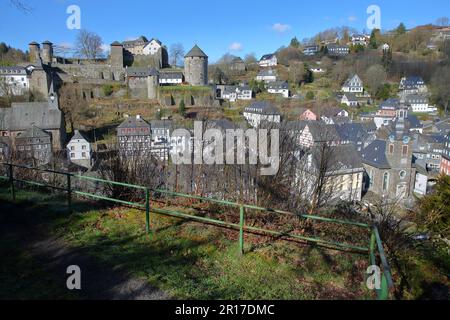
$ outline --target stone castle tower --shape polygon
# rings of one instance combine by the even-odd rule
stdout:
[[[43,45],[42,52],[42,62],[45,64],[51,64],[53,59],[53,45],[50,41],[46,41],[41,45]]]
[[[124,49],[122,44],[116,41],[111,44],[110,61],[110,63],[112,67],[119,67],[123,68],[124,66]]]
[[[149,99],[153,100],[158,98],[159,78],[159,71],[154,68],[152,68],[149,72],[149,74],[147,78],[148,98]]]
[[[31,42],[29,45],[29,62],[33,64],[34,63],[35,63],[39,60],[40,56],[40,45],[36,42]]]
[[[187,83],[194,86],[204,86],[208,84],[208,56],[196,45],[185,55],[185,78]]]

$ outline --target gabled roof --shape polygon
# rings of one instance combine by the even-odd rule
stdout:
[[[341,139],[336,129],[336,125],[329,125],[324,123],[318,122],[309,122],[307,125],[311,134],[313,138],[314,142],[328,142],[341,140]]]
[[[126,120],[121,123],[118,127],[119,129],[130,128],[150,128],[151,126],[149,123],[140,117],[128,117]]]
[[[353,87],[352,82],[356,81],[362,85],[362,81],[360,77],[356,74],[348,78],[344,84],[344,87]]]
[[[199,57],[208,58],[208,57],[202,50],[198,45],[196,45],[185,55],[185,59],[187,57]]]
[[[257,101],[255,102],[254,102],[246,108],[245,107],[245,112],[250,113],[254,113],[268,115],[281,115],[281,114],[278,108],[269,102],[265,101]]]
[[[33,125],[31,128],[29,128],[24,132],[18,135],[17,138],[47,138],[52,136],[47,132],[38,127]]]
[[[276,82],[271,82],[268,86],[269,89],[281,89],[285,90],[289,89],[289,86],[287,82],[285,81],[274,81]]]
[[[88,142],[90,141],[78,130],[75,130],[74,135],[71,139],[71,141],[74,140],[84,140]]]
[[[263,55],[260,61],[269,60],[270,60],[274,57],[276,57],[275,54],[267,54]]]
[[[153,68],[127,68],[126,71],[128,77],[142,77],[155,76],[159,75],[159,73],[157,69]]]
[[[258,74],[258,77],[276,76],[275,77],[277,76],[276,72],[272,69],[263,69],[265,70],[261,70]]]
[[[34,125],[45,130],[59,130],[62,126],[62,122],[63,120],[61,111],[56,107],[51,105],[47,102],[25,102],[21,103],[12,103],[11,108],[0,108],[0,130],[4,130],[19,131],[24,130]]]
[[[398,109],[400,106],[400,100],[395,98],[391,98],[386,100],[380,104],[380,109]]]
[[[387,159],[386,154],[386,140],[376,140],[373,142],[362,151],[362,155],[363,163],[379,168],[385,169],[389,169],[391,167]]]

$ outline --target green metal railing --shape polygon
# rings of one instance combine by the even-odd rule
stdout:
[[[382,268],[381,283],[381,288],[377,291],[378,299],[383,300],[389,299],[390,291],[393,287],[393,283],[390,268],[388,264],[378,228],[364,223],[329,218],[311,215],[300,215],[285,211],[266,208],[228,201],[185,194],[159,189],[151,189],[146,187],[106,180],[64,172],[44,169],[9,163],[0,163],[8,168],[8,176],[0,176],[0,180],[9,181],[12,199],[16,201],[16,189],[15,182],[19,182],[24,184],[61,191],[67,193],[67,204],[68,212],[72,214],[72,199],[73,195],[125,205],[145,210],[146,231],[149,235],[152,231],[151,214],[153,213],[201,222],[239,230],[239,254],[244,255],[244,239],[245,233],[256,233],[265,235],[299,240],[304,242],[332,248],[338,250],[351,250],[363,254],[368,254],[371,266],[377,265],[377,256],[380,260]],[[296,216],[302,219],[364,228],[371,233],[370,242],[368,247],[332,241],[290,233],[285,233],[246,225],[246,210],[253,210],[262,212]],[[216,219],[188,214],[176,211],[151,207],[152,193],[213,203],[234,208],[239,208],[239,223],[232,223]],[[123,187],[141,191],[143,203],[123,200],[73,189],[73,179],[75,179]],[[38,182],[14,178],[14,168],[50,173],[65,176],[66,184],[65,188]]]

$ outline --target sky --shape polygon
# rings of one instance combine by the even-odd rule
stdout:
[[[226,53],[243,57],[247,54],[254,53],[258,58],[264,54],[274,52],[283,45],[287,46],[292,38],[296,37],[300,40],[311,37],[328,28],[346,25],[361,31],[367,30],[367,8],[371,5],[378,5],[381,11],[381,26],[384,31],[397,27],[402,21],[409,28],[419,25],[431,23],[441,16],[450,16],[450,0],[429,0],[425,1],[407,0],[323,0],[319,1],[309,0],[229,0],[225,1],[203,0],[172,0],[168,1],[154,0],[130,0],[126,1],[106,0],[22,0],[32,9],[31,13],[24,13],[10,5],[10,0],[0,0],[0,42],[4,42],[13,47],[26,50],[31,41],[42,43],[46,39],[58,45],[73,46],[78,30],[69,30],[66,23],[70,15],[66,9],[71,5],[77,5],[81,12],[81,28],[95,32],[101,36],[106,46],[115,41],[121,41],[133,39],[145,34],[148,39],[157,38],[170,48],[171,44],[181,42],[187,52],[194,44],[198,44],[213,62]]]

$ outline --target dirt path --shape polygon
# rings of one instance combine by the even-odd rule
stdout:
[[[62,239],[50,237],[38,227],[28,225],[22,222],[5,218],[4,214],[28,209],[8,203],[0,202],[0,245],[7,243],[12,243],[26,251],[39,266],[45,274],[50,276],[56,284],[66,290],[66,281],[69,276],[66,272],[68,267],[72,265],[80,266],[81,272],[81,290],[68,291],[68,296],[77,299],[100,300],[167,300],[171,297],[161,290],[153,287],[144,279],[134,278],[118,266],[103,263],[88,255],[84,249],[76,249],[71,247]],[[59,296],[49,296],[48,299],[59,299]],[[45,283],[41,283],[42,289],[45,290]],[[22,270],[17,270],[17,274],[20,274]],[[20,275],[16,281],[21,281]],[[40,278],[35,280],[39,282]]]

